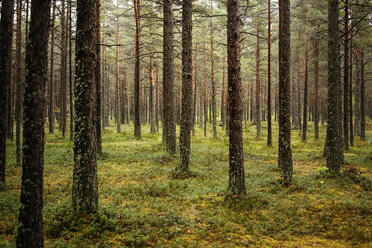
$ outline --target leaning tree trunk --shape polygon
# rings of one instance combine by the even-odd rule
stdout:
[[[95,122],[96,94],[95,83],[96,63],[96,35],[97,29],[96,25],[97,17],[97,0],[77,0],[77,7],[76,45],[76,70],[75,93],[75,129],[74,152],[74,163],[72,195],[73,208],[78,211],[93,212],[97,210],[98,206],[98,190],[97,169],[96,152],[97,146],[96,141],[96,126],[91,124]]]
[[[22,206],[19,211],[18,229],[17,233],[16,244],[16,248],[40,248],[44,247],[43,238],[43,219],[42,215],[43,201],[43,186],[44,140],[45,98],[45,90],[47,79],[48,33],[50,14],[50,0],[32,0],[31,11],[31,20],[29,36],[26,51],[26,78],[24,108],[23,137],[22,181],[20,202]]]
[[[0,114],[1,118],[0,123],[0,190],[5,187],[5,177],[6,155],[6,146],[7,128],[8,122],[7,118],[8,104],[10,104],[9,99],[7,95],[11,84],[12,78],[12,53],[11,55],[12,48],[13,20],[14,0],[8,1],[3,1],[1,10],[0,33]]]
[[[193,98],[192,85],[192,0],[183,0],[182,15],[182,109],[181,113],[180,134],[180,162],[175,169],[178,171],[189,172],[190,154],[190,136],[191,132],[192,120],[192,103]]]
[[[228,61],[228,91],[229,113],[229,139],[230,143],[229,148],[229,184],[228,189],[234,194],[240,195],[246,193],[244,170],[243,136],[242,133],[242,108],[241,87],[240,64],[240,23],[239,14],[240,0],[227,0],[227,10],[228,16],[227,27]]]
[[[338,0],[328,0],[328,122],[327,129],[326,148],[327,166],[331,172],[338,172],[340,169],[341,160],[339,155],[342,151],[342,136],[340,128],[339,130],[340,125],[338,123],[341,116],[339,115],[340,101],[340,86],[339,54],[339,38],[338,19],[339,17]]]
[[[291,143],[291,128],[290,115],[291,111],[290,100],[290,32],[290,0],[279,0],[279,148],[278,163],[284,182],[288,183],[291,181],[293,173]]]

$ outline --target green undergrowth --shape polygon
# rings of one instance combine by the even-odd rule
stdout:
[[[321,127],[320,140],[315,142],[311,122],[308,132],[308,141],[304,143],[296,130],[292,130],[292,141],[294,168],[294,180],[289,186],[282,185],[277,164],[277,125],[273,126],[273,147],[266,147],[266,127],[264,122],[261,138],[256,138],[255,126],[249,123],[244,128],[244,151],[247,195],[238,197],[230,195],[226,192],[228,181],[228,138],[219,126],[218,139],[213,139],[210,127],[205,138],[202,130],[197,127],[195,136],[192,135],[190,173],[174,172],[180,157],[167,155],[161,141],[161,134],[151,134],[148,126],[143,127],[141,141],[133,137],[133,126],[122,126],[122,132],[117,135],[114,125],[103,131],[103,153],[98,155],[99,201],[99,210],[93,214],[74,213],[71,204],[71,194],[73,163],[73,143],[59,133],[46,136],[44,180],[44,231],[46,247],[328,247],[370,247],[372,243],[372,127],[368,126],[367,141],[363,142],[355,137],[356,145],[345,153],[345,161],[340,174],[334,175],[328,173],[322,156],[325,136],[325,127]],[[0,193],[0,247],[15,247],[15,235],[19,203],[21,168],[15,164],[15,145],[9,141],[6,191]]]

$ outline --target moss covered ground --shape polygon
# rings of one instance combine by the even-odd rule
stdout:
[[[325,127],[321,127],[320,141],[314,141],[313,128],[310,122],[307,143],[302,143],[298,131],[292,131],[292,142],[294,169],[294,182],[289,186],[282,186],[280,179],[280,173],[277,168],[277,139],[278,127],[273,124],[274,147],[266,147],[266,128],[264,124],[261,138],[256,138],[255,126],[248,124],[244,129],[244,143],[247,195],[237,198],[226,194],[228,179],[228,138],[222,129],[218,128],[218,138],[214,139],[210,128],[205,139],[202,129],[196,128],[196,134],[192,137],[191,156],[192,177],[184,178],[175,177],[174,169],[179,160],[177,156],[167,156],[161,143],[161,134],[150,134],[149,125],[142,128],[142,140],[136,140],[133,136],[133,126],[122,126],[122,133],[116,134],[114,123],[103,132],[103,154],[98,157],[99,197],[99,212],[90,215],[73,213],[71,206],[71,194],[73,163],[72,142],[61,137],[61,133],[46,135],[44,179],[44,230],[46,247],[234,247],[372,247],[372,125],[368,123],[367,141],[361,141],[355,136],[356,145],[345,153],[345,162],[339,175],[329,175],[326,171],[325,160],[322,156],[325,136]],[[19,203],[21,168],[15,164],[15,146],[13,142],[8,142],[7,191],[0,193],[0,247],[15,247],[15,235]]]

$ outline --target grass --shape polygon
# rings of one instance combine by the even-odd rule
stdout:
[[[59,132],[53,135],[46,134],[44,181],[44,230],[46,247],[326,247],[372,247],[372,211],[372,127],[368,125],[367,142],[362,142],[355,136],[356,145],[345,153],[345,164],[340,175],[328,175],[325,168],[325,160],[322,156],[326,128],[321,128],[320,141],[314,141],[313,126],[309,125],[308,142],[303,143],[297,130],[292,132],[292,143],[294,167],[294,181],[289,187],[282,186],[277,168],[277,125],[273,127],[274,147],[266,147],[266,127],[264,122],[261,138],[256,138],[254,125],[248,124],[244,130],[244,143],[247,195],[237,198],[226,194],[228,179],[228,138],[220,127],[217,139],[213,139],[210,128],[205,139],[202,129],[196,128],[196,135],[192,137],[190,175],[184,176],[175,174],[174,170],[179,160],[178,156],[167,155],[161,143],[161,134],[150,134],[148,125],[142,128],[142,140],[136,140],[133,136],[133,126],[122,126],[122,133],[117,134],[114,125],[103,132],[103,154],[98,157],[99,197],[99,212],[90,215],[76,214],[71,209],[71,193],[73,162],[72,142],[62,138]],[[21,168],[15,165],[15,142],[8,142],[7,191],[0,193],[0,247],[15,247],[15,235],[19,203]]]

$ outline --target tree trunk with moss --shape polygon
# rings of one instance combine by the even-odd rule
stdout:
[[[292,180],[293,170],[291,144],[291,127],[290,116],[291,110],[290,101],[291,103],[290,94],[290,23],[290,0],[279,0],[279,148],[278,163],[284,183],[288,183]]]
[[[97,29],[96,25],[97,17],[97,0],[77,0],[77,18],[76,41],[76,66],[75,107],[75,129],[74,152],[74,162],[72,200],[74,209],[78,211],[92,212],[98,209],[98,189],[97,170],[96,151],[97,147],[96,140],[96,128],[94,124],[95,119],[96,97],[95,81],[96,65],[96,35]]]
[[[340,154],[343,150],[342,145],[343,145],[341,132],[339,122],[340,115],[339,114],[339,109],[341,106],[341,97],[340,93],[341,91],[339,61],[339,38],[338,19],[339,17],[338,0],[328,0],[328,119],[326,145],[326,160],[327,166],[331,172],[339,172],[341,163]]]
[[[44,147],[45,94],[45,90],[47,79],[48,33],[50,17],[50,0],[32,0],[30,29],[28,42],[26,50],[26,78],[24,108],[23,137],[22,183],[21,190],[21,207],[19,211],[18,228],[16,243],[16,248],[40,248],[44,247],[43,238],[43,220],[42,216],[43,200],[43,181]]]
[[[7,151],[6,148],[7,128],[8,122],[7,117],[8,106],[10,103],[9,99],[7,95],[12,81],[12,53],[11,55],[12,48],[13,20],[14,0],[8,1],[3,1],[1,11],[0,34],[0,116],[2,116],[0,123],[0,191],[5,185],[5,178],[6,156]]]
[[[240,25],[239,14],[240,0],[227,0],[227,9],[228,19],[227,23],[228,65],[228,91],[229,113],[229,184],[228,188],[231,193],[238,195],[245,194],[246,192],[244,172],[244,159],[243,146],[242,123],[242,100],[241,96],[242,90],[241,86],[240,63]]]

